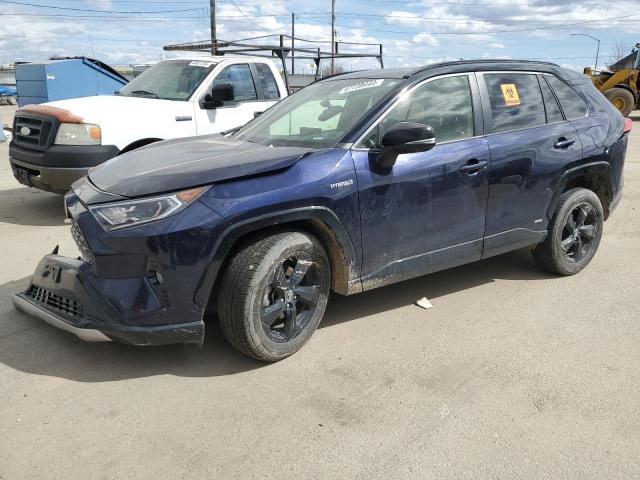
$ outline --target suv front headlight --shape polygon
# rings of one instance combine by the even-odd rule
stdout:
[[[101,145],[101,129],[98,125],[83,123],[78,124],[70,123],[61,123],[58,129],[54,143],[60,145]]]
[[[184,209],[206,191],[209,187],[200,187],[168,195],[104,204],[88,207],[96,219],[107,229],[112,229],[128,227],[166,218]]]

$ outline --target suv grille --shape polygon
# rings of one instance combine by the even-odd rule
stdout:
[[[65,314],[81,318],[83,310],[82,305],[74,300],[56,294],[46,289],[33,285],[32,284],[26,293],[27,296],[40,303]]]
[[[33,116],[28,116],[24,115],[17,115],[14,120],[13,135],[13,140],[16,145],[22,146],[30,149],[42,151],[46,150],[53,142],[54,128],[54,120]]]
[[[92,254],[87,242],[76,221],[72,217],[71,222],[71,234],[81,254],[83,260],[91,264]]]

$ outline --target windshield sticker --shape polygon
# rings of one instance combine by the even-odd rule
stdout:
[[[189,66],[194,67],[208,68],[208,67],[212,65],[212,63],[211,62],[203,61],[193,61],[189,63]]]
[[[517,106],[521,104],[520,98],[515,84],[502,84],[500,85],[502,93],[506,106]]]
[[[338,92],[338,94],[342,94],[346,93],[365,89],[379,86],[383,84],[384,79],[378,79],[376,80],[371,80],[365,81],[349,86],[345,87]]]

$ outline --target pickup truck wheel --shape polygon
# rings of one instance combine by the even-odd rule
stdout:
[[[232,257],[222,280],[219,297],[218,314],[222,332],[230,343],[241,352],[263,361],[278,361],[298,351],[315,331],[324,314],[328,298],[330,285],[330,265],[325,251],[319,241],[309,234],[298,232],[287,232],[273,235],[247,244]]]
[[[551,222],[547,238],[533,250],[533,256],[537,263],[550,272],[562,275],[573,275],[582,270],[591,260],[595,254],[599,245],[603,230],[604,218],[601,202],[595,193],[587,189],[580,188],[567,191],[560,197],[559,202]]]

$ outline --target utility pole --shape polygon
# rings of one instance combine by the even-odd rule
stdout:
[[[211,55],[217,55],[217,49],[215,45],[217,43],[216,24],[216,0],[210,0],[210,24],[211,46]]]
[[[294,51],[295,45],[295,13],[291,13],[291,49],[292,47],[291,54],[291,74],[295,76],[295,49]]]
[[[331,61],[331,74],[335,74],[335,36],[336,38],[335,31],[335,19],[336,21],[335,12],[335,0],[332,0],[332,11],[331,16],[332,14],[331,29],[331,50],[332,54]]]

